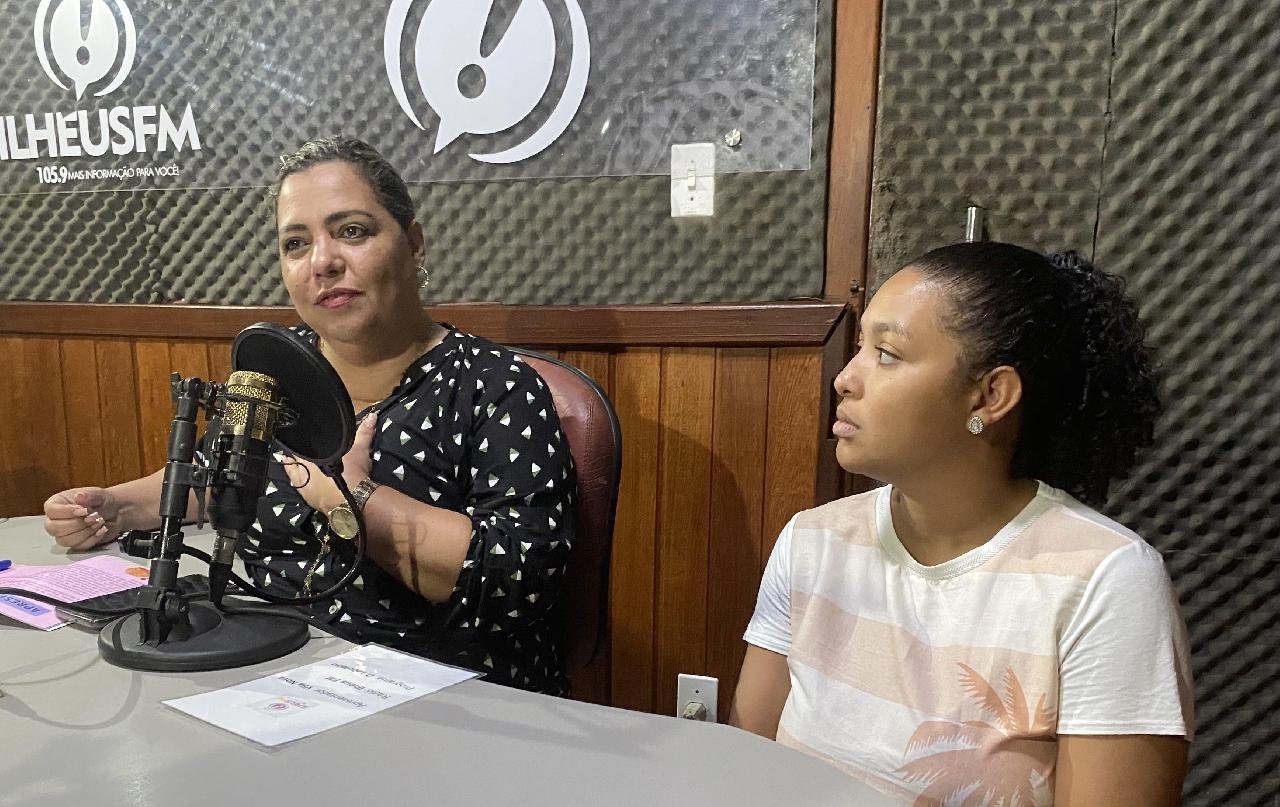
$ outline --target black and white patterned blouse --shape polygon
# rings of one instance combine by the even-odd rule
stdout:
[[[451,599],[438,605],[420,597],[366,557],[352,587],[340,595],[336,628],[352,641],[377,643],[484,673],[489,681],[552,694],[566,694],[567,686],[553,616],[574,535],[572,506],[577,488],[572,460],[548,389],[536,371],[511,352],[485,339],[450,329],[443,341],[409,365],[396,389],[381,403],[371,450],[372,478],[422,502],[468,515],[474,525],[470,546]],[[313,593],[338,581],[354,554],[354,543],[331,537],[329,554],[320,558],[325,520],[289,484],[278,453],[271,465],[271,481],[258,509],[258,519],[239,551],[255,581],[277,595],[294,596],[314,564]],[[299,332],[315,343],[315,332],[300,327]],[[316,606],[318,614],[328,615],[329,605]]]

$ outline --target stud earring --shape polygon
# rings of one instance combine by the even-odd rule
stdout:
[[[974,414],[967,422],[967,429],[971,434],[976,435],[981,434],[986,426],[980,416]]]

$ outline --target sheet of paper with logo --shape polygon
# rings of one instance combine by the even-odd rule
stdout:
[[[474,672],[449,666],[375,645],[365,645],[334,657],[243,684],[198,695],[165,701],[166,705],[265,746],[275,746],[331,729],[479,676]]]
[[[147,582],[148,568],[126,559],[108,555],[101,555],[69,564],[46,566],[14,565],[0,574],[0,586],[23,589],[67,602],[73,602],[141,586]],[[0,613],[43,630],[52,630],[69,623],[57,615],[53,605],[12,595],[0,595]]]

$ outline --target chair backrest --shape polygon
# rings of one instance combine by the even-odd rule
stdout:
[[[576,534],[562,597],[560,619],[566,666],[571,673],[588,665],[595,658],[607,629],[610,557],[622,458],[620,426],[613,405],[598,383],[580,369],[553,357],[520,348],[511,349],[536,370],[549,387],[576,467],[578,491],[575,507]]]

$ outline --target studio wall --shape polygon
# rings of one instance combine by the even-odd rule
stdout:
[[[0,30],[0,124],[12,114],[13,144],[25,142],[24,113],[169,101],[176,117],[188,103],[202,132],[202,150],[154,154],[156,165],[181,164],[183,176],[143,192],[121,192],[108,182],[92,192],[69,192],[76,183],[33,184],[36,167],[61,165],[54,159],[0,161],[0,247],[0,299],[100,303],[287,304],[277,276],[271,183],[277,157],[309,137],[355,132],[367,138],[408,176],[432,179],[410,185],[424,227],[433,281],[426,302],[489,302],[508,305],[689,303],[820,298],[823,294],[825,220],[832,99],[833,0],[687,0],[670,4],[579,0],[591,29],[590,79],[574,124],[558,142],[532,158],[502,168],[469,157],[486,149],[486,138],[464,137],[435,155],[436,121],[424,100],[415,106],[428,130],[418,131],[391,97],[382,57],[384,7],[355,15],[340,2],[271,3],[147,0],[112,0],[108,7],[131,7],[138,39],[136,62],[120,87],[101,99],[61,91],[42,70],[30,34],[36,3],[0,0],[0,12],[19,23]],[[709,218],[671,218],[670,144],[711,141],[717,150],[716,216]],[[528,118],[497,138],[503,146],[549,114],[571,55],[560,46],[550,89]],[[410,32],[428,6],[459,7],[457,0],[411,2]],[[558,32],[575,0],[548,2]],[[514,3],[494,4],[495,27],[509,22]],[[131,160],[107,155],[85,164],[111,166]],[[724,139],[733,130],[741,135],[734,147]]]

